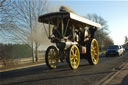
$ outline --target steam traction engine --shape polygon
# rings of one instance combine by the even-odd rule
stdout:
[[[45,14],[39,17],[38,21],[42,23],[43,23],[44,28],[48,36],[48,37],[51,41],[51,42],[56,44],[56,46],[49,46],[46,51],[45,58],[46,63],[49,68],[52,69],[56,68],[56,67],[59,62],[63,62],[65,59],[71,68],[72,69],[77,69],[79,65],[80,61],[80,59],[82,59],[84,58],[88,60],[89,64],[94,65],[95,65],[98,63],[99,59],[99,52],[98,43],[96,39],[95,40],[94,35],[97,29],[101,27],[101,25],[92,21],[89,20],[74,13],[63,11],[59,11],[61,12],[56,12]]]

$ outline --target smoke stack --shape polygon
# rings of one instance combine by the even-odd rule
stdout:
[[[76,12],[71,8],[65,6],[61,6],[59,10],[59,11],[63,11],[75,13],[76,15]]]

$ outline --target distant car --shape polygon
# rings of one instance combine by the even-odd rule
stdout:
[[[123,55],[125,51],[125,49],[122,45],[120,49],[123,50]]]
[[[111,45],[113,46],[109,46],[107,49],[106,53],[106,57],[113,56],[119,56],[123,55],[124,51],[123,47],[121,46],[115,45]]]
[[[125,49],[125,51],[128,51],[128,46],[126,46]]]

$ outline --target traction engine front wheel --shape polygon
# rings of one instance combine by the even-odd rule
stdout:
[[[56,64],[57,65],[59,61],[58,52],[57,48],[54,46],[49,46],[46,51],[45,58],[46,65],[51,69],[52,69],[56,68]]]
[[[76,45],[72,45],[69,50],[68,59],[69,67],[70,65],[71,69],[77,69],[79,67],[80,59],[80,54],[79,49]]]

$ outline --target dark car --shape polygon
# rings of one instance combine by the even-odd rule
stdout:
[[[125,49],[125,51],[128,51],[128,46],[126,46]]]
[[[113,46],[109,46],[107,49],[106,53],[106,57],[111,56],[121,56],[123,54],[123,50],[121,46],[115,45],[111,45]]]

